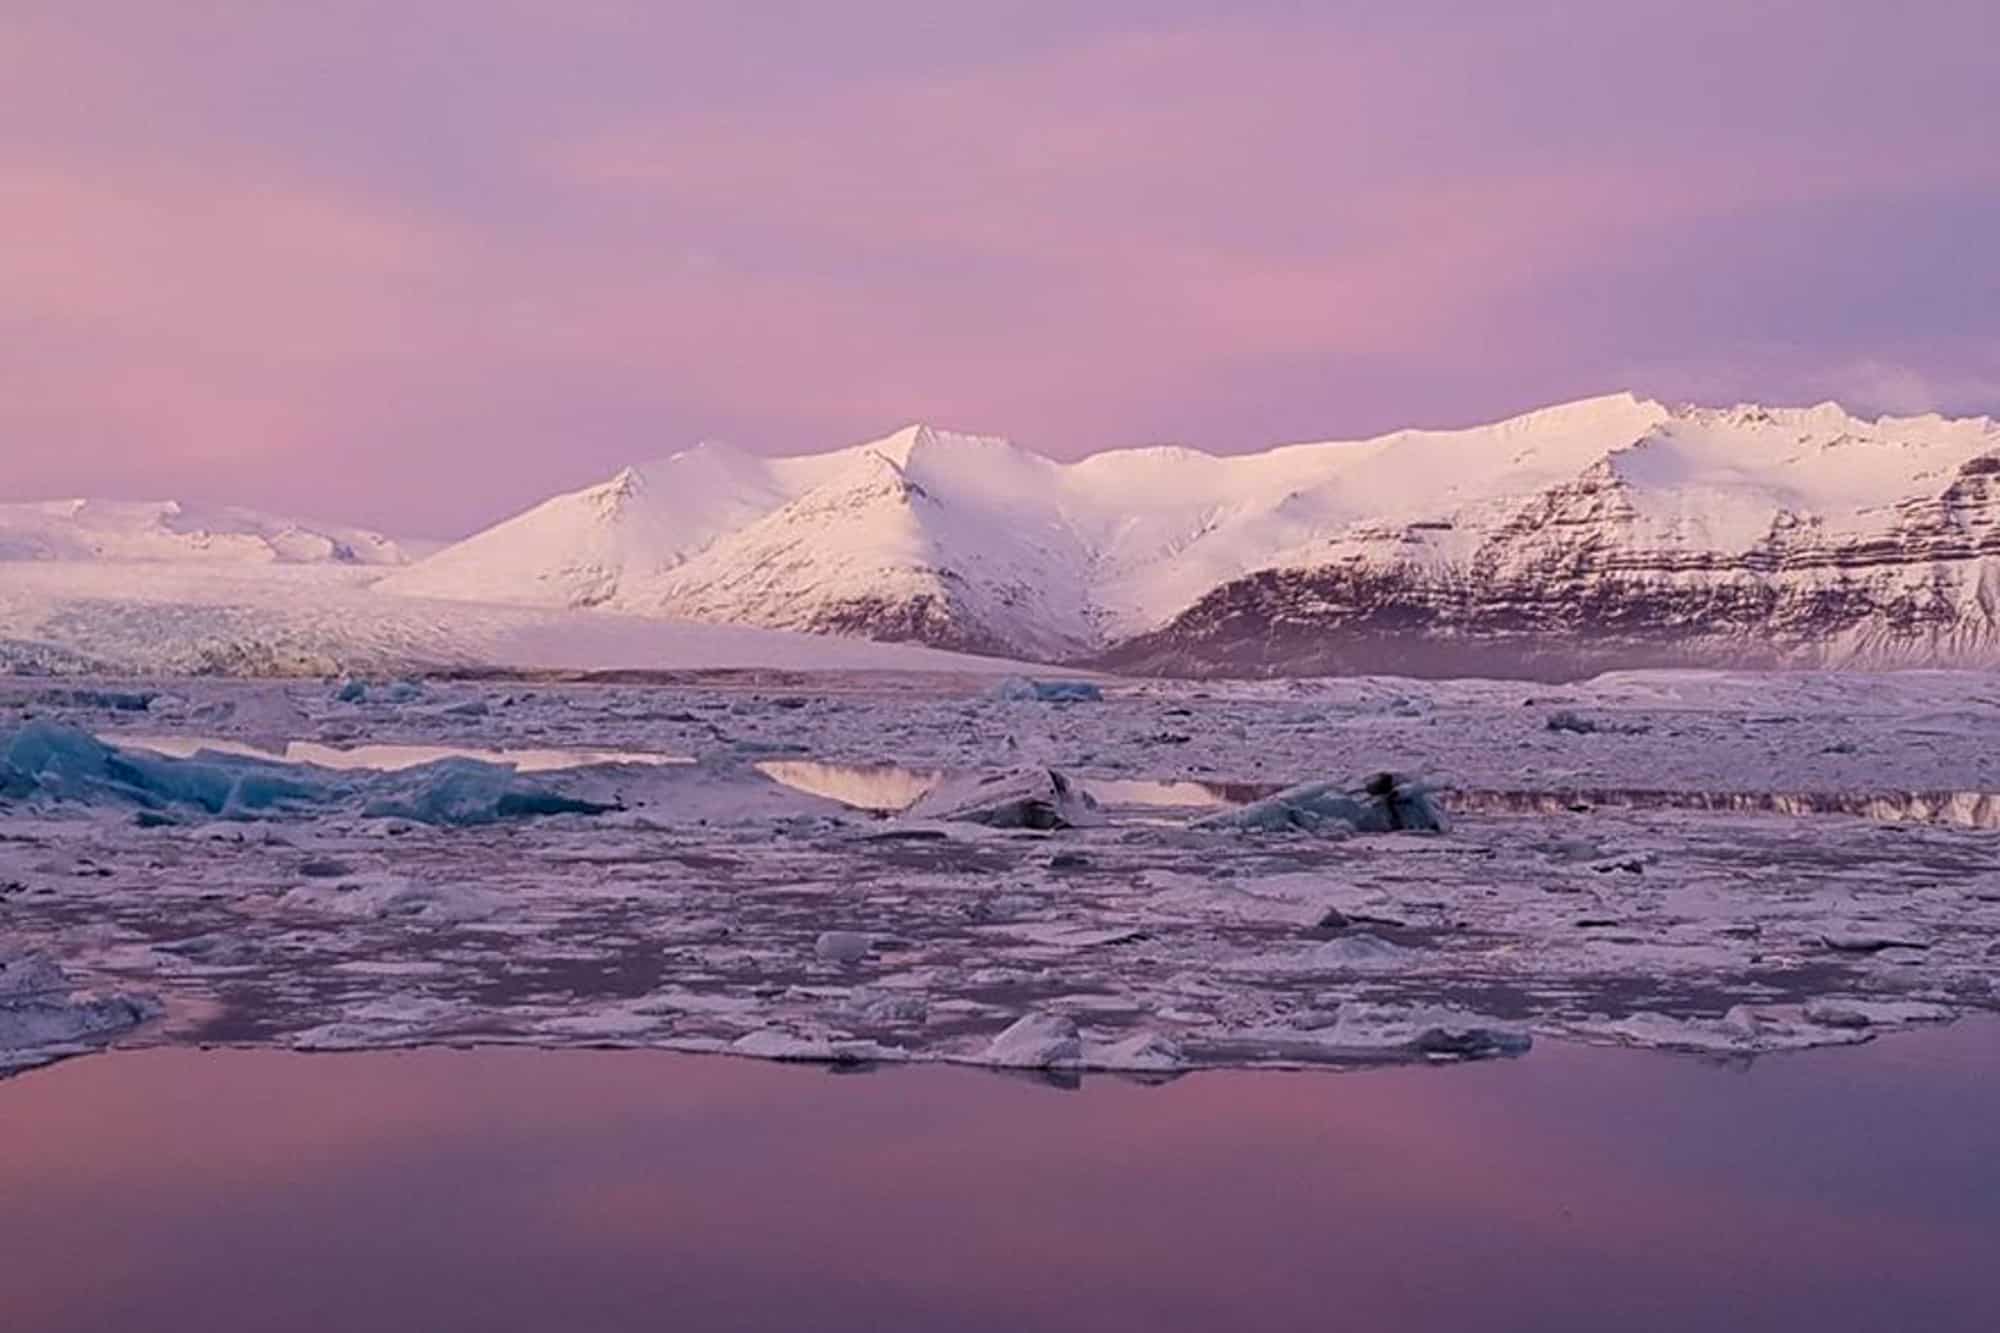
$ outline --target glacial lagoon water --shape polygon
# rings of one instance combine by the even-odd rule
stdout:
[[[434,1049],[315,1056],[271,1051],[158,1049],[76,1059],[0,1083],[0,1329],[58,1333],[121,1329],[188,1331],[789,1329],[1368,1330],[1989,1330],[2000,1325],[2000,1152],[2000,1022],[1980,1017],[1849,1048],[1733,1063],[1546,1043],[1524,1060],[1348,1074],[1253,1072],[1196,1075],[1157,1085],[1090,1076],[1074,1086],[965,1070],[903,1068],[861,1073],[649,1052]]]
[[[1608,809],[1624,811],[1702,811],[1723,814],[1829,815],[1858,817],[1886,823],[1920,823],[1987,830],[2000,829],[2000,792],[1980,790],[1878,791],[1804,791],[1684,790],[1632,788],[1476,789],[1446,791],[1447,806],[1460,814],[1520,816]],[[179,758],[207,752],[349,770],[396,771],[448,759],[472,759],[534,773],[610,764],[667,765],[694,763],[690,757],[649,751],[542,747],[487,748],[458,745],[378,744],[338,745],[294,738],[265,745],[217,737],[109,732],[100,737],[111,744]],[[794,757],[757,760],[755,767],[782,785],[867,810],[891,814],[905,809],[949,775],[944,770],[885,763],[848,765]],[[1087,776],[1080,781],[1097,801],[1112,808],[1208,811],[1243,804],[1280,791],[1284,784]]]

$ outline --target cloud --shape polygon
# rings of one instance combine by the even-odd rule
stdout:
[[[1976,399],[1992,368],[1981,322],[2000,281],[1989,225],[2000,213],[1990,7],[1937,0],[1888,15],[1789,3],[1481,6],[1437,0],[1351,11],[1280,4],[1004,4],[958,15],[907,3],[771,7],[752,14],[631,2],[390,5],[117,9],[125,23],[29,3],[0,20],[0,83],[24,111],[0,121],[0,492],[148,490],[345,511],[364,521],[445,531],[702,435],[776,449],[827,448],[921,417],[1006,433],[1058,453],[1169,437],[1225,448],[1491,415],[1609,386],[1635,366],[1664,381],[1710,379],[1774,398],[1848,366],[1848,392],[1903,403]]]

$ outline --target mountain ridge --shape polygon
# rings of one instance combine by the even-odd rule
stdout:
[[[1854,417],[1832,402],[1793,408],[1672,406],[1620,392],[1542,408],[1481,426],[1283,445],[1254,454],[1217,455],[1184,445],[1136,446],[1060,463],[1003,439],[911,423],[882,438],[820,453],[767,457],[707,442],[549,499],[378,581],[379,594],[615,611],[914,642],[957,650],[1173,674],[1346,672],[1567,675],[1626,665],[2000,665],[2000,429],[1990,417]]]
[[[122,501],[79,497],[53,500],[0,502],[0,562],[78,560],[142,563],[238,563],[404,565],[414,557],[406,544],[369,529],[297,519],[238,506],[190,506],[176,500]]]

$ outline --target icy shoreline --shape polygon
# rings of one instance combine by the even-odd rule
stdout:
[[[79,992],[160,998],[167,1016],[61,1043],[10,1042],[6,1064],[116,1041],[351,1048],[438,1043],[652,1046],[801,1060],[938,1062],[1162,1074],[1195,1068],[1479,1059],[1562,1038],[1736,1057],[1842,1042],[2000,1005],[2000,849],[1992,832],[1914,809],[1899,823],[1815,811],[1854,791],[1977,792],[1999,788],[2000,681],[1970,672],[1863,678],[1644,673],[1556,691],[1510,683],[1358,680],[1234,686],[1112,683],[1101,701],[1056,702],[952,679],[828,679],[822,687],[385,685],[0,681],[0,739],[52,726],[105,735],[215,737],[257,746],[381,744],[685,756],[691,764],[592,764],[525,775],[470,761],[375,776],[223,755],[291,793],[273,803],[142,801],[126,791],[0,789],[0,951],[47,958]],[[1519,807],[1453,809],[1450,832],[1351,832],[1346,824],[1237,828],[1212,817],[1288,781],[1357,778],[1382,768],[1519,794]],[[940,799],[894,820],[870,812],[914,800],[910,771],[996,773],[1053,769],[1075,778],[1097,809],[1054,827],[995,827]],[[1576,791],[1677,793],[1680,805],[1574,807]],[[1765,809],[1757,792],[1801,792],[1823,801]]]

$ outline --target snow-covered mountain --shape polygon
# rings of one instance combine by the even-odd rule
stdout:
[[[114,501],[95,499],[71,499],[37,502],[0,503],[0,561],[88,561],[164,563],[400,565],[410,558],[402,546],[378,533],[356,528],[305,522],[235,507],[192,508],[175,501]]]
[[[656,463],[628,468],[605,483],[557,496],[389,577],[380,586],[386,591],[415,596],[561,607],[584,607],[624,603],[632,586],[674,567],[719,538],[782,505],[830,461],[825,459],[764,459],[705,444]]]
[[[1855,418],[1840,409],[1679,408],[1614,394],[1467,430],[1415,431],[1222,458],[1183,448],[1122,449],[1063,465],[998,440],[917,427],[836,452],[770,460],[708,444],[547,503],[382,581],[381,589],[436,597],[587,605],[1172,672],[1374,671],[1555,674],[1646,663],[1891,664],[2000,662],[2000,426],[1988,419]]]
[[[1808,409],[1674,409],[1619,398],[1555,409],[1475,433],[1397,437],[1380,444],[1378,468],[1400,463],[1414,475],[1457,479],[1432,501],[1379,504],[1375,515],[1334,524],[1245,577],[1219,585],[1157,628],[1115,646],[1107,659],[1128,669],[1225,673],[1383,671],[1555,675],[1637,665],[1907,665],[2000,663],[2000,429],[1989,419],[1855,419],[1831,404]],[[1503,454],[1505,471],[1483,472]]]

